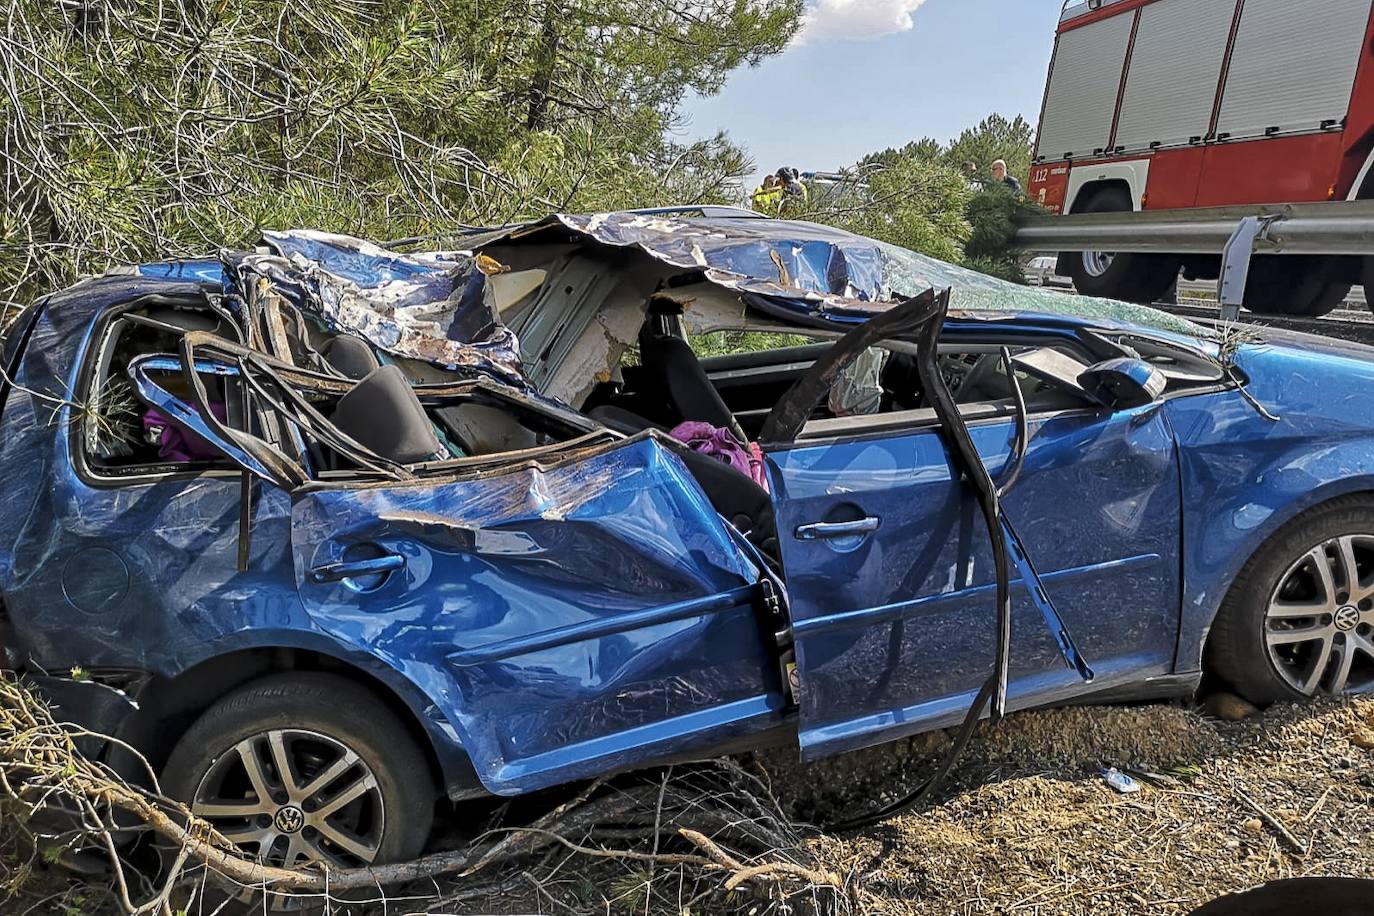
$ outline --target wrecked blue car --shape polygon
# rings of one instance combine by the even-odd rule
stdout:
[[[711,209],[568,216],[431,243],[383,246],[312,232],[267,233],[258,249],[115,271],[40,300],[13,322],[4,347],[0,456],[7,486],[0,588],[6,662],[41,685],[64,718],[119,741],[85,746],[133,779],[142,772],[123,746],[146,754],[167,794],[183,799],[231,840],[272,863],[346,866],[408,858],[421,850],[437,799],[516,794],[622,770],[788,742],[813,759],[1017,709],[1062,702],[1188,696],[1206,675],[1257,702],[1367,689],[1374,662],[1374,350],[1300,335],[1199,326],[1149,309],[1016,287],[838,230]]]

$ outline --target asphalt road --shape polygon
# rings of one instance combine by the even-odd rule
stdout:
[[[1374,313],[1369,306],[1363,287],[1355,286],[1342,308],[1320,318],[1300,318],[1258,315],[1242,310],[1240,322],[1260,327],[1268,326],[1326,336],[1374,346]],[[1156,308],[1187,318],[1220,320],[1220,309],[1215,300],[1216,282],[1193,282],[1183,281],[1178,286],[1179,303],[1157,303]],[[1048,287],[1073,295],[1072,288]]]
[[[1326,336],[1366,344],[1374,345],[1374,315],[1366,301],[1363,288],[1357,286],[1343,307],[1319,318],[1302,318],[1258,315],[1242,310],[1240,322],[1261,327],[1268,326]],[[1214,291],[1216,287],[1200,284],[1180,284],[1179,304],[1161,304],[1157,307],[1183,317],[1207,319],[1220,319],[1220,309],[1213,299],[1192,298],[1188,294],[1194,287]]]

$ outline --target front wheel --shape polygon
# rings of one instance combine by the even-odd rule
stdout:
[[[429,834],[437,792],[425,756],[391,710],[355,683],[333,676],[301,673],[272,676],[242,687],[215,704],[195,722],[172,752],[163,777],[163,789],[252,857],[277,867],[296,868],[319,863],[337,869],[408,860],[419,854]]]
[[[1178,256],[1163,254],[1125,253],[1087,251],[1066,253],[1065,259],[1076,290],[1083,295],[1117,299],[1151,305],[1166,294],[1176,283],[1182,263]],[[1097,191],[1076,213],[1130,212],[1134,209],[1128,192],[1124,188],[1112,187]]]
[[[1210,670],[1247,699],[1260,705],[1324,694],[1339,695],[1368,692],[1374,685],[1374,499],[1353,496],[1321,507],[1282,529],[1246,564],[1225,600],[1208,641],[1207,660]]]

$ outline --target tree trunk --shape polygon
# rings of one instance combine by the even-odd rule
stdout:
[[[557,4],[552,0],[546,0],[543,5],[539,42],[534,55],[534,70],[528,95],[528,105],[526,128],[530,131],[544,130],[547,125],[549,103],[548,94],[552,85],[558,56],[559,38],[556,26]]]

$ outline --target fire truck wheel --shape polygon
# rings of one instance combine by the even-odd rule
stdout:
[[[1075,288],[1080,294],[1147,304],[1157,302],[1176,282],[1182,264],[1178,256],[1159,254],[1092,252],[1072,252],[1066,258]],[[1124,188],[1112,187],[1097,191],[1083,206],[1074,208],[1076,213],[1126,212],[1133,210],[1129,194]]]
[[[1256,314],[1316,317],[1327,314],[1341,304],[1349,294],[1352,284],[1340,278],[1340,265],[1337,259],[1314,256],[1258,256],[1252,260],[1246,287],[1244,306]]]

